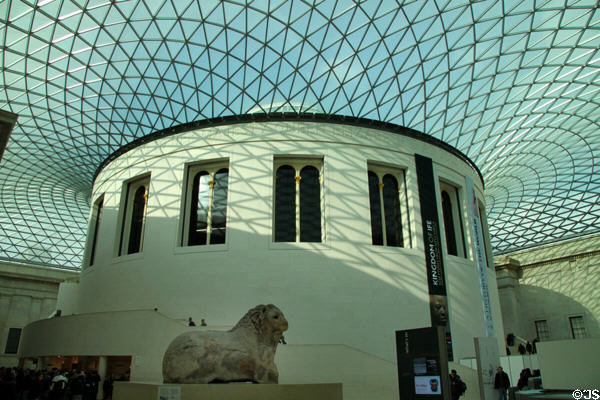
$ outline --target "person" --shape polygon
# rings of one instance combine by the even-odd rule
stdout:
[[[452,369],[450,375],[449,374],[451,389],[451,396],[452,400],[458,400],[461,395],[465,393],[467,387],[465,383],[463,382],[455,369]]]
[[[83,379],[82,378],[84,388],[83,393],[82,400],[96,400],[98,393],[99,387],[99,383],[101,379],[96,370],[89,370],[87,371],[81,371],[80,375]]]
[[[96,400],[98,396],[99,386],[100,380],[101,382],[101,378],[100,376],[96,370],[92,370],[91,372],[90,370],[89,378],[91,382],[90,399],[92,400]]]
[[[201,326],[207,326],[207,324],[205,320],[206,319],[201,319]]]
[[[528,354],[532,354],[532,344],[528,341],[527,340],[526,346],[526,350]]]
[[[72,400],[82,400],[83,398],[85,387],[85,376],[83,371],[79,374],[75,374],[72,379],[70,379],[69,383]]]
[[[525,355],[526,354],[526,350],[525,346],[521,343],[520,345],[519,343],[518,350],[521,355]]]
[[[64,397],[68,380],[65,375],[66,371],[62,370],[55,375],[52,379],[50,389],[50,399],[58,400],[62,400]]]
[[[196,326],[195,322],[192,319],[192,317],[189,317],[188,324],[188,326]]]
[[[532,344],[532,353],[535,354],[537,353],[536,343],[540,340],[537,337],[533,339]]]
[[[501,366],[497,367],[497,372],[495,376],[494,388],[498,390],[499,394],[498,400],[506,400],[506,392],[510,385],[509,378],[508,376]]]
[[[529,368],[525,368],[520,372],[520,376],[517,384],[517,388],[518,390],[522,390],[523,388],[528,386],[528,380],[530,379],[528,378],[532,376],[531,371]]]
[[[106,377],[103,383],[103,400],[107,400],[112,399],[113,385],[113,383],[114,379],[112,373],[110,376]]]
[[[52,370],[42,375],[42,399],[46,399],[50,398],[50,391],[52,384],[52,380],[57,373],[58,373],[56,369],[54,367]]]

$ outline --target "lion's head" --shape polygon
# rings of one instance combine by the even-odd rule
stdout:
[[[288,323],[285,317],[279,308],[272,304],[266,305],[259,305],[249,310],[236,325],[232,330],[235,330],[242,327],[247,327],[251,326],[257,333],[261,337],[266,341],[272,344],[277,344],[282,335],[288,328]]]

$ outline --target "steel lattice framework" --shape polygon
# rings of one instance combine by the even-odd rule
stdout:
[[[165,0],[116,1],[100,0],[0,1],[0,109],[20,115],[0,165],[0,255],[1,259],[73,268],[81,265],[93,173],[103,160],[120,147],[156,131],[197,120],[256,112],[321,112],[390,122],[419,130],[444,141],[465,153],[479,166],[486,180],[486,197],[493,248],[499,253],[597,231],[600,214],[600,107],[600,11],[597,1],[453,1],[329,0],[321,1],[275,0],[253,1]]]

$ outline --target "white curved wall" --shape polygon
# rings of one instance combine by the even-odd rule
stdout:
[[[416,152],[433,159],[436,185],[440,178],[462,189],[466,175],[474,179],[479,198],[483,198],[480,178],[467,164],[441,148],[404,136],[365,128],[313,122],[270,122],[241,124],[202,129],[159,139],[134,149],[107,165],[95,181],[92,201],[105,194],[94,265],[83,270],[80,282],[76,313],[156,308],[173,318],[206,318],[210,325],[233,325],[249,308],[262,303],[274,303],[282,309],[291,325],[286,337],[289,343],[308,344],[344,344],[395,362],[395,330],[430,326],[429,303],[414,156]],[[276,243],[272,242],[273,155],[319,156],[323,158],[324,243]],[[226,245],[183,247],[179,245],[182,190],[187,163],[229,158],[229,184],[227,226]],[[412,248],[390,248],[372,245],[367,177],[367,162],[383,163],[406,169]],[[477,272],[470,245],[466,205],[462,204],[464,230],[467,237],[468,259],[446,255],[445,265],[455,359],[474,355],[473,336],[484,336],[483,317]],[[142,253],[116,257],[120,230],[119,209],[124,181],[150,172],[151,176],[143,248]],[[488,268],[493,313],[500,349],[504,348],[494,271]]]

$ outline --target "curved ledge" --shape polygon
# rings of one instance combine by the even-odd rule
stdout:
[[[227,116],[196,121],[175,126],[148,134],[121,147],[111,154],[99,165],[94,174],[93,182],[106,165],[120,156],[137,147],[158,139],[193,130],[226,125],[257,122],[271,122],[288,121],[315,122],[348,125],[376,129],[409,137],[437,146],[464,161],[476,171],[481,181],[483,187],[485,187],[484,180],[481,172],[474,162],[466,155],[452,146],[434,137],[418,131],[395,124],[370,119],[331,114],[280,112],[273,113],[261,113]]]

